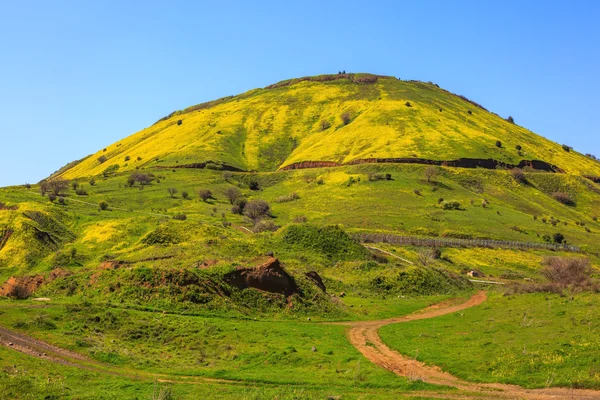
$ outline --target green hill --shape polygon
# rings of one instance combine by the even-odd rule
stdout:
[[[58,175],[68,179],[101,174],[105,169],[124,171],[150,167],[201,166],[209,163],[246,171],[272,171],[309,161],[324,161],[344,164],[376,159],[418,159],[445,162],[461,159],[494,160],[501,164],[526,166],[526,161],[541,161],[569,173],[583,175],[600,175],[600,163],[543,138],[486,110],[475,103],[440,88],[433,84],[365,74],[318,76],[285,81],[260,89],[176,111],[147,128],[101,150],[95,154],[61,170]]]

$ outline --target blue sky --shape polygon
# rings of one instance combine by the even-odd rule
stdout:
[[[94,152],[149,125],[171,111],[293,77],[345,71],[375,73],[434,82],[451,91],[469,97],[502,116],[512,115],[517,123],[551,139],[600,156],[600,138],[597,121],[600,87],[600,2],[594,1],[352,1],[268,1],[243,2],[209,1],[4,1],[0,2],[0,186],[36,182],[68,162]]]

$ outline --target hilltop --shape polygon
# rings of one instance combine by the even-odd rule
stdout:
[[[510,168],[515,166],[585,175],[600,176],[600,164],[594,160],[533,133],[488,111],[480,105],[462,96],[455,95],[433,84],[416,81],[403,81],[393,77],[364,74],[340,74],[308,77],[284,81],[259,89],[186,108],[172,113],[148,127],[81,160],[69,164],[55,175],[70,179],[100,174],[154,167],[183,167],[227,169],[241,171],[274,171],[286,168],[324,166],[370,162],[412,162],[456,166],[495,168]]]

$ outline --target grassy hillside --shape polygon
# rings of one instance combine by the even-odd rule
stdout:
[[[515,165],[524,160],[541,160],[556,166],[569,173],[584,175],[600,175],[600,164],[572,150],[567,152],[559,145],[543,138],[431,83],[399,80],[395,78],[356,74],[352,75],[330,75],[287,81],[264,88],[175,112],[151,126],[59,171],[57,175],[69,179],[100,174],[107,169],[124,171],[157,166],[174,166],[209,162],[225,164],[242,170],[271,171],[302,161],[329,161],[343,163],[372,158],[417,158],[446,161],[462,158],[491,159]]]

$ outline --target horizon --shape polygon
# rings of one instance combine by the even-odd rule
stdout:
[[[51,4],[6,4],[0,38],[7,61],[0,65],[1,83],[0,114],[4,122],[2,130],[3,146],[0,169],[12,172],[0,174],[0,187],[40,181],[65,164],[81,158],[146,127],[175,110],[293,78],[346,71],[389,75],[405,80],[432,81],[448,91],[468,97],[504,118],[513,116],[517,124],[555,142],[570,145],[578,152],[600,155],[600,145],[594,117],[598,102],[595,93],[600,87],[596,72],[600,66],[600,56],[593,50],[600,31],[595,25],[600,9],[594,1],[570,5],[533,2],[526,5],[510,2],[497,5],[466,1],[459,6],[436,2],[430,5],[380,2],[358,14],[347,1],[320,5],[316,14],[311,9],[320,3],[286,4],[265,2],[257,6],[240,3],[233,7],[178,2],[170,9],[154,1],[141,10],[132,3],[75,4],[65,1]],[[397,19],[411,14],[425,15],[423,24],[419,18]]]

